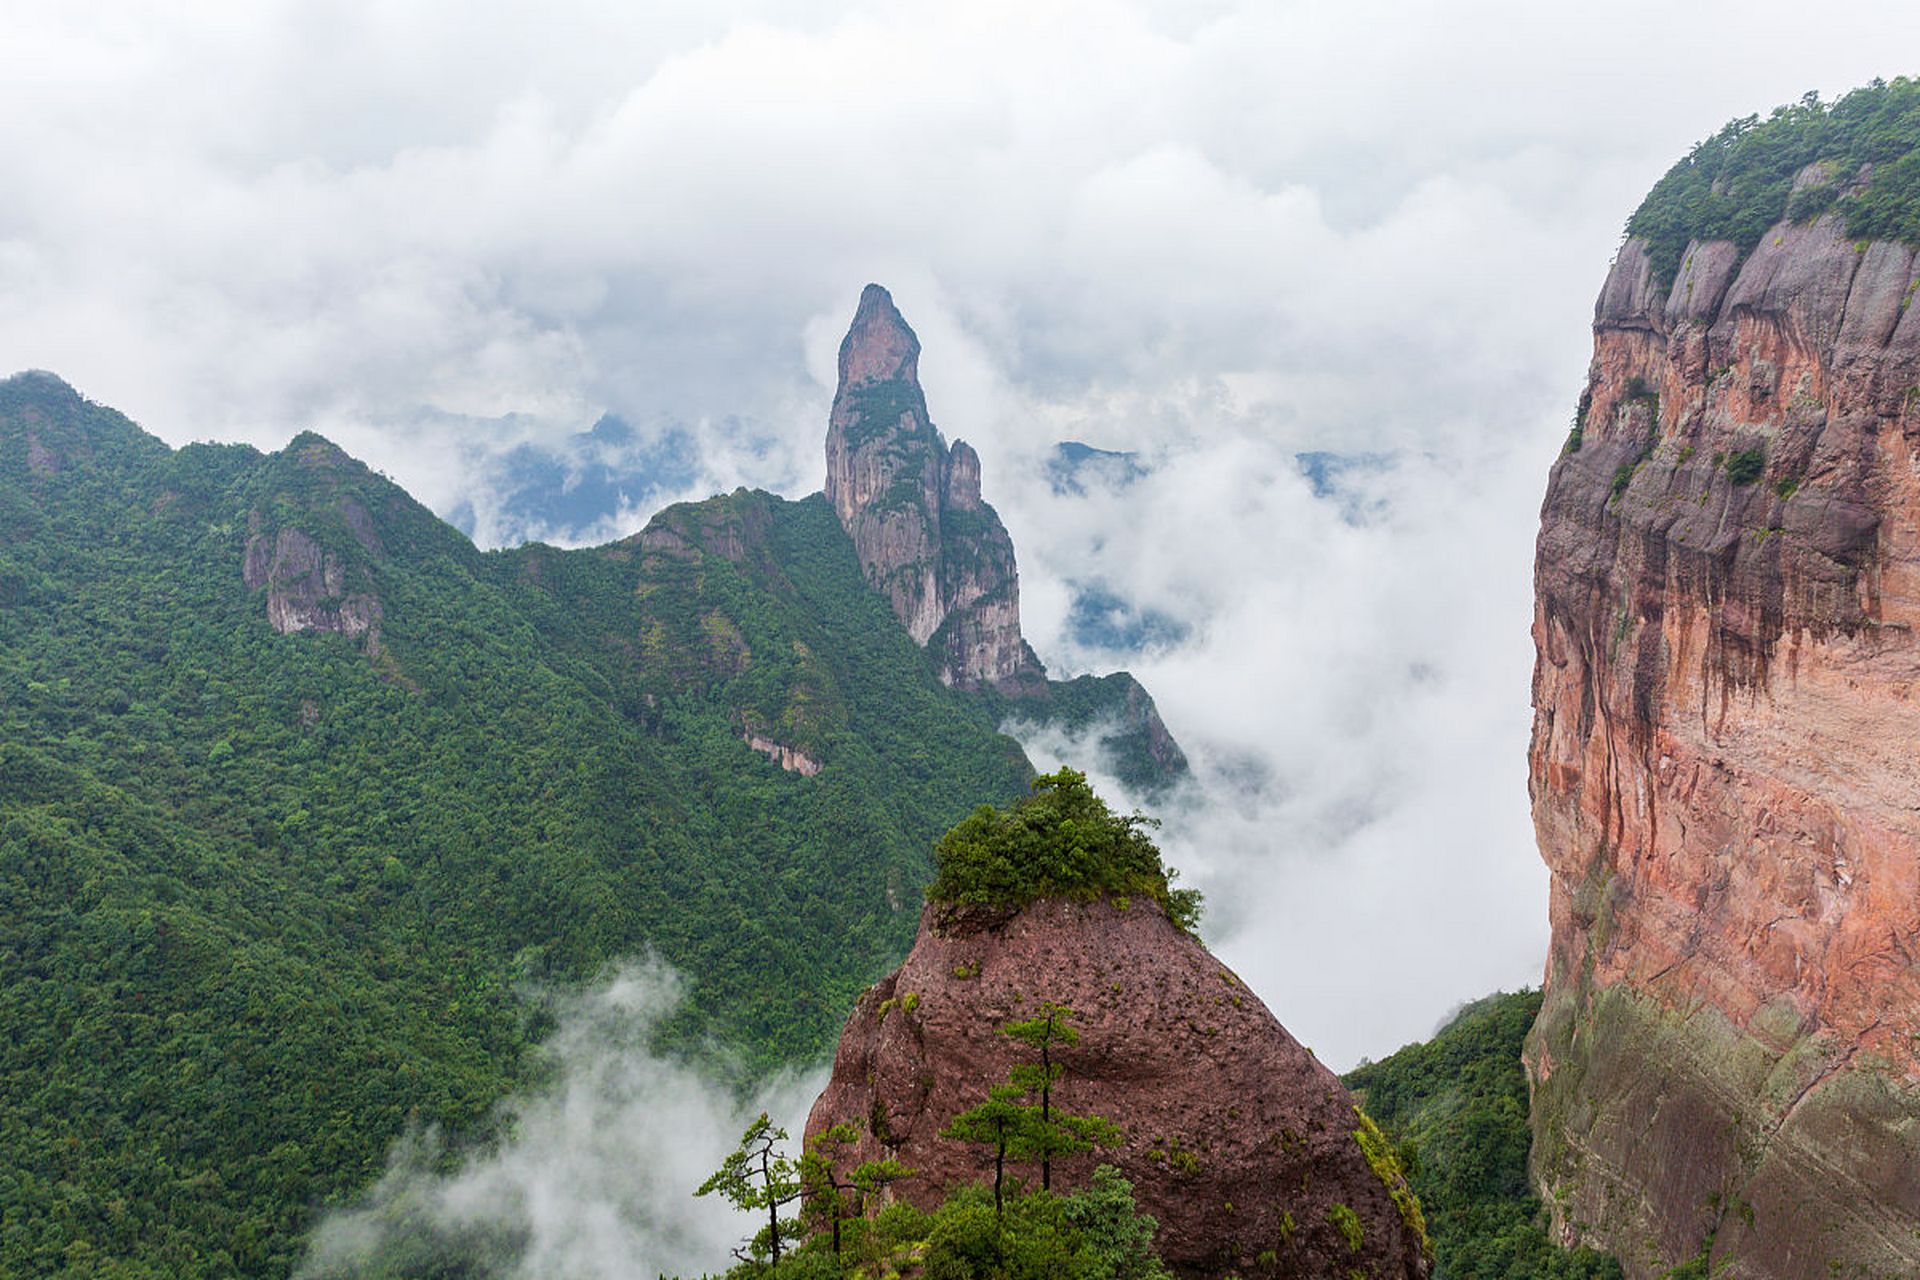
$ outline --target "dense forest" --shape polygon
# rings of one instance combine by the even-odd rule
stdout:
[[[1551,1242],[1543,1228],[1542,1206],[1533,1193],[1527,1168],[1530,1140],[1527,1085],[1521,1059],[1522,1045],[1542,1002],[1539,990],[1489,996],[1466,1007],[1429,1041],[1408,1046],[1380,1062],[1362,1065],[1343,1078],[1397,1149],[1423,1207],[1435,1250],[1435,1280],[1617,1280],[1621,1273],[1617,1261],[1587,1249],[1566,1251]]]
[[[1920,245],[1920,80],[1901,77],[1855,90],[1828,104],[1811,92],[1798,103],[1777,108],[1765,119],[1753,115],[1734,121],[1692,149],[1653,188],[1628,221],[1627,234],[1646,238],[1656,281],[1671,282],[1690,241],[1731,240],[1746,254],[1783,217],[1802,222],[1833,210],[1843,218],[1847,234],[1861,240],[1890,239]],[[1796,188],[1796,178],[1814,164],[1822,165]]]
[[[482,553],[394,486],[312,435],[271,456],[240,446],[167,447],[45,374],[0,383],[0,1021],[0,1273],[157,1276],[285,1274],[316,1209],[368,1183],[405,1127],[435,1123],[457,1139],[484,1133],[495,1101],[523,1077],[544,1027],[536,992],[650,948],[693,979],[674,1037],[715,1037],[755,1069],[824,1053],[855,995],[911,942],[935,837],[979,803],[1020,794],[1031,768],[985,705],[942,686],[861,572],[829,507],[746,492],[663,513],[643,535],[598,550]],[[373,617],[363,634],[275,630],[267,617],[278,585],[247,586],[248,560],[310,543],[324,551],[295,606],[323,619]],[[776,749],[801,753],[817,774],[780,767]]]

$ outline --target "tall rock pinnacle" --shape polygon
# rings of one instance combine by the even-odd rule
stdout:
[[[981,500],[979,457],[964,441],[950,447],[930,420],[916,370],[921,345],[883,287],[868,284],[839,353],[839,381],[829,423],[825,493],[851,537],[868,580],[887,595],[900,622],[934,655],[942,680],[960,687],[1022,692],[1044,681],[1044,670],[1020,634],[1017,575],[1012,541],[994,511]]]

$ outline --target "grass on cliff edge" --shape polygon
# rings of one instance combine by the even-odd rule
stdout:
[[[1657,183],[1627,223],[1626,234],[1647,239],[1655,282],[1663,287],[1672,281],[1690,241],[1731,240],[1745,256],[1781,218],[1808,221],[1832,209],[1841,213],[1849,236],[1862,240],[1887,239],[1920,245],[1920,80],[1900,76],[1890,82],[1877,80],[1828,104],[1811,92],[1797,103],[1778,107],[1764,120],[1756,115],[1735,120],[1696,146]],[[1825,161],[1830,180],[1793,193],[1794,178],[1807,165]],[[1872,165],[1865,188],[1849,193],[1857,174]]]
[[[1158,823],[1142,814],[1117,815],[1091,789],[1084,774],[1065,768],[1032,781],[1032,794],[1003,809],[982,804],[943,837],[935,847],[936,877],[927,889],[928,900],[966,905],[1022,906],[1045,897],[1144,897],[1158,903],[1177,927],[1191,934],[1197,926],[1203,901],[1198,890],[1173,888],[1178,873],[1166,867],[1147,831]]]
[[[1520,1056],[1524,1039],[1540,1008],[1541,993],[1532,990],[1489,996],[1470,1005],[1426,1043],[1410,1045],[1381,1061],[1360,1066],[1343,1078],[1396,1146],[1426,1217],[1435,1252],[1435,1280],[1620,1280],[1621,1268],[1613,1258],[1587,1249],[1566,1251],[1553,1244],[1543,1228],[1543,1210],[1530,1185],[1526,1166],[1530,1141],[1526,1082]]]

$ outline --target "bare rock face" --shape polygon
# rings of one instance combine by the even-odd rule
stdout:
[[[1575,436],[1551,473],[1537,551],[1531,796],[1540,849],[1552,872],[1552,943],[1543,1011],[1530,1043],[1536,1178],[1564,1233],[1614,1250],[1633,1277],[1650,1277],[1709,1248],[1717,1276],[1920,1275],[1920,754],[1920,319],[1910,247],[1850,242],[1830,217],[1774,227],[1743,262],[1732,243],[1693,244],[1668,288],[1654,280],[1641,242],[1624,245],[1596,305],[1594,357]]]
[[[929,1208],[955,1185],[991,1179],[991,1152],[938,1136],[956,1115],[984,1099],[1025,1051],[997,1029],[1051,1000],[1075,1009],[1079,1045],[1058,1052],[1067,1070],[1053,1097],[1070,1113],[1104,1115],[1125,1131],[1123,1147],[1055,1164],[1054,1189],[1083,1186],[1096,1161],[1114,1164],[1132,1181],[1139,1206],[1161,1223],[1154,1247],[1182,1276],[1301,1277],[1365,1275],[1381,1280],[1428,1275],[1423,1236],[1409,1224],[1358,1144],[1355,1102],[1336,1077],[1299,1045],[1232,973],[1150,902],[1133,902],[1042,900],[1020,911],[928,906],[914,948],[901,968],[863,995],[841,1038],[830,1081],[808,1117],[807,1134],[850,1121],[864,1133],[851,1163],[891,1155],[920,1172],[894,1192]],[[1017,1166],[1013,1172],[1037,1186],[1039,1171]]]
[[[366,592],[347,593],[343,568],[338,558],[323,551],[313,539],[296,528],[283,528],[272,538],[264,531],[252,532],[247,545],[242,577],[249,589],[266,589],[268,622],[280,635],[304,631],[338,632],[354,638],[372,633],[381,618],[379,599]]]
[[[373,517],[356,497],[332,491],[337,474],[364,470],[335,446],[316,435],[304,434],[289,445],[284,458],[310,489],[324,494],[324,502],[308,508],[308,519],[337,536],[331,549],[297,524],[281,523],[259,508],[250,513],[242,570],[243,583],[252,591],[265,591],[268,623],[281,635],[302,632],[336,633],[365,641],[369,655],[380,656],[383,607],[373,588],[367,565],[385,554]],[[291,507],[275,507],[284,516]]]
[[[839,353],[839,380],[826,439],[826,494],[852,538],[868,579],[888,596],[895,613],[918,643],[931,648],[944,681],[962,687],[1016,691],[1044,680],[1044,671],[1020,633],[1017,571],[1011,539],[991,507],[981,500],[979,456],[961,440],[949,447],[930,420],[917,376],[918,340],[881,286],[868,284]]]

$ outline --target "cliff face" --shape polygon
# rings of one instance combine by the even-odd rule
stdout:
[[[1126,910],[1109,901],[1042,900],[1018,912],[927,907],[915,945],[902,967],[863,995],[840,1041],[830,1081],[809,1116],[807,1134],[850,1121],[864,1131],[849,1165],[889,1153],[920,1172],[895,1192],[926,1207],[957,1184],[991,1179],[991,1152],[938,1136],[955,1115],[983,1100],[1025,1051],[998,1030],[1050,1000],[1075,1009],[1079,1045],[1056,1052],[1067,1067],[1054,1101],[1070,1112],[1106,1116],[1126,1133],[1123,1147],[1055,1164],[1055,1189],[1081,1187],[1097,1161],[1116,1165],[1134,1184],[1138,1204],[1161,1223],[1155,1246],[1173,1269],[1186,1276],[1282,1277],[1365,1274],[1381,1279],[1427,1275],[1422,1239],[1403,1219],[1388,1186],[1370,1165],[1354,1134],[1360,1123],[1344,1085],[1295,1041],[1234,975],[1149,903],[1136,898]],[[1038,1185],[1038,1171],[1017,1165],[1011,1172]]]
[[[1920,645],[1920,324],[1913,250],[1897,243],[1853,243],[1831,216],[1775,226],[1745,258],[1728,241],[1692,244],[1668,288],[1655,281],[1642,240],[1624,245],[1597,301],[1594,358],[1577,428],[1549,480],[1536,561],[1534,720],[1529,779],[1539,846],[1552,872],[1552,940],[1544,1009],[1530,1041],[1536,1179],[1562,1230],[1615,1250],[1633,1276],[1651,1276],[1704,1250],[1738,1277],[1920,1274],[1920,801]]]
[[[979,455],[961,440],[949,447],[930,420],[917,376],[918,342],[883,287],[868,285],[840,350],[838,386],[829,422],[825,492],[852,539],[869,580],[882,590],[916,642],[932,649],[942,678],[952,685],[1018,692],[1044,682],[1044,671],[1020,633],[1017,571],[1011,539],[991,507],[981,500]]]

